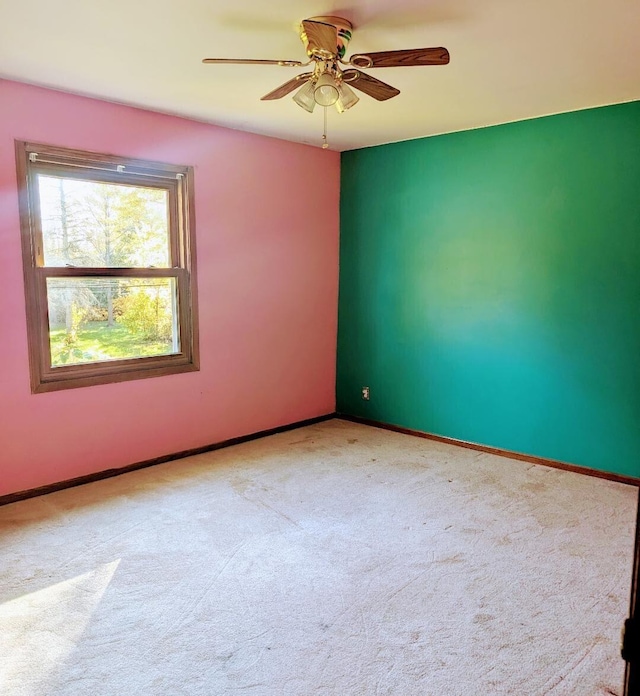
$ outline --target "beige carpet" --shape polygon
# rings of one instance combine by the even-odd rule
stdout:
[[[635,488],[336,420],[0,508],[0,692],[3,696],[104,695],[382,696],[619,695],[624,666],[618,655],[620,629],[627,612],[635,516]]]

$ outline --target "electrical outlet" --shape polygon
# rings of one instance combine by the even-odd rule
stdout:
[[[363,401],[364,400],[370,400],[370,389],[368,386],[363,386],[361,392]]]

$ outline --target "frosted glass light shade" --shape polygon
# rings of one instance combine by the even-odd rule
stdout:
[[[359,100],[358,96],[355,93],[348,85],[343,82],[338,88],[339,92],[339,98],[336,103],[336,107],[338,112],[342,113],[356,104]]]
[[[316,104],[314,97],[314,83],[308,80],[296,93],[293,97],[293,101],[295,102],[304,109],[311,113],[313,112]]]
[[[320,76],[315,85],[314,96],[316,103],[324,107],[331,106],[337,102],[340,96],[336,82],[329,74],[325,73]]]

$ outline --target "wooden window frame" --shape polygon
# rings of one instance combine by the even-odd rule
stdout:
[[[193,168],[64,148],[15,140],[26,305],[28,346],[32,393],[37,393],[154,377],[199,370],[196,273],[194,190]],[[39,173],[63,175],[67,178],[156,188],[167,191],[169,204],[170,263],[168,268],[134,268],[62,267],[45,266],[37,178]],[[174,278],[178,301],[177,325],[180,338],[180,352],[168,355],[96,362],[52,367],[49,333],[47,278],[89,278],[93,277],[114,278]]]

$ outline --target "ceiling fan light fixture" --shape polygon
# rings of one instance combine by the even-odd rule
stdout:
[[[310,113],[312,113],[316,105],[316,102],[314,96],[314,84],[310,79],[299,89],[293,97],[293,101],[304,109]]]
[[[353,26],[348,20],[339,17],[322,15],[303,20],[300,24],[298,34],[304,45],[309,60],[304,63],[294,60],[207,58],[202,62],[217,64],[255,64],[274,65],[300,68],[312,65],[310,71],[298,75],[260,98],[264,101],[280,99],[295,92],[293,99],[301,108],[310,113],[314,112],[316,104],[324,108],[323,148],[328,148],[327,133],[327,114],[330,107],[335,105],[337,111],[342,114],[360,101],[350,85],[381,103],[400,94],[400,90],[362,71],[370,68],[445,65],[450,62],[449,51],[443,47],[391,50],[352,55],[348,60],[344,60],[347,46],[352,36]],[[352,67],[344,69],[339,64]]]
[[[326,107],[334,105],[340,97],[339,88],[333,77],[328,73],[323,73],[318,79],[315,84],[314,93],[315,102],[321,106]]]
[[[359,100],[358,96],[355,93],[348,85],[343,82],[338,88],[339,94],[339,98],[336,102],[336,108],[340,114],[349,109],[356,104]]]

